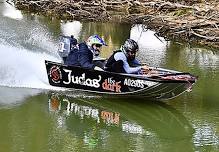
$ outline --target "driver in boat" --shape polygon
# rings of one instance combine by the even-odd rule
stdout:
[[[136,54],[138,51],[138,47],[139,49],[137,42],[131,39],[127,39],[121,47],[120,50],[117,50],[113,52],[113,53],[108,60],[105,66],[106,66],[106,70],[112,72],[120,73],[137,74],[147,74],[151,69],[147,66],[139,66],[141,65],[137,59],[136,61]]]
[[[103,71],[104,63],[100,61],[99,62],[97,61],[93,62],[94,57],[99,56],[99,54],[101,51],[101,47],[103,46],[107,46],[105,42],[102,38],[97,35],[91,35],[87,40],[87,42],[83,42],[79,44],[77,49],[72,49],[69,54],[65,62],[66,65],[77,66],[84,67],[82,68],[92,69],[96,70]]]

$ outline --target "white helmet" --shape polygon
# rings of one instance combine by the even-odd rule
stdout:
[[[97,35],[94,35],[90,36],[87,40],[87,45],[91,47],[93,44],[97,44],[102,45],[108,46],[107,45],[103,39]]]

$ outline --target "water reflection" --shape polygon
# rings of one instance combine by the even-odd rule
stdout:
[[[194,64],[199,66],[199,68],[205,70],[211,68],[214,70],[216,70],[218,68],[219,62],[219,53],[215,52],[212,51],[207,49],[194,47],[190,50],[189,48],[186,48],[186,54],[188,57],[188,61],[191,66],[194,65]]]
[[[161,150],[173,148],[173,146],[177,148],[186,146],[188,151],[194,147],[191,141],[192,137],[193,129],[184,116],[174,109],[162,103],[154,103],[138,101],[133,102],[132,100],[125,101],[116,99],[109,99],[111,100],[97,98],[91,99],[75,98],[54,94],[52,94],[49,99],[49,111],[56,115],[57,128],[64,128],[83,142],[84,148],[98,148],[99,150],[108,149],[116,150],[117,144],[122,145],[131,145],[123,147],[123,151],[136,150],[137,147],[141,149],[154,148],[157,144],[161,145],[157,148]]]
[[[152,66],[158,66],[162,64],[164,62],[166,53],[166,49],[168,46],[168,42],[162,37],[160,37],[156,36],[155,32],[148,29],[147,28],[146,26],[141,24],[137,24],[132,27],[130,31],[130,38],[131,38],[137,41],[139,45],[139,54],[138,58],[146,62]]]
[[[208,49],[196,47],[191,47],[186,44],[178,43],[174,42],[170,42],[166,51],[166,56],[167,54],[165,61],[166,66],[178,68],[182,68],[181,69],[188,67],[186,68],[196,68],[196,70],[207,70],[210,68],[214,69],[215,71],[218,67],[219,63],[219,55],[218,53]]]
[[[1,88],[0,91],[1,98],[0,103],[0,135],[1,133],[0,143],[2,151],[10,151],[11,147],[15,151],[62,151],[86,151],[90,150],[97,151],[129,151],[149,151],[153,150],[158,151],[217,151],[219,143],[218,132],[218,120],[217,111],[212,111],[209,113],[210,110],[204,112],[198,107],[189,107],[184,111],[181,109],[177,110],[163,103],[147,101],[143,99],[134,101],[131,99],[108,99],[94,97],[76,98],[59,94],[39,94],[40,91],[28,89],[19,89]],[[182,101],[179,105],[183,105]]]
[[[195,124],[196,133],[194,135],[193,141],[194,139],[194,144],[198,147],[208,146],[209,145],[214,146],[218,146],[219,144],[219,138],[216,133],[215,128],[216,127],[212,124],[207,123],[203,124],[197,124],[197,127]]]

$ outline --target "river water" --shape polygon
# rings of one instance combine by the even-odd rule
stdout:
[[[164,152],[177,151],[187,152],[198,151],[219,151],[219,51],[199,47],[194,45],[177,42],[166,41],[162,38],[156,37],[153,31],[148,30],[142,25],[134,25],[114,23],[102,23],[71,21],[65,22],[31,14],[25,14],[4,2],[0,2],[0,119],[0,151],[5,152],[31,151],[42,152],[55,151],[59,152],[82,151],[153,151],[160,151]],[[152,66],[161,67],[182,71],[189,72],[200,77],[194,86],[192,92],[185,93],[173,99],[163,102],[156,102],[144,99],[135,99],[105,98],[81,92],[69,92],[52,87],[48,83],[44,60],[61,61],[56,51],[57,50],[58,38],[61,34],[68,35],[73,34],[79,41],[83,41],[90,35],[96,33],[101,35],[109,45],[102,50],[102,57],[108,57],[112,51],[120,47],[126,38],[130,37],[136,40],[141,48],[137,58]]]

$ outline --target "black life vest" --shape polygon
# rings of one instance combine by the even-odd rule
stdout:
[[[113,52],[113,53],[107,61],[106,66],[105,64],[106,69],[105,70],[107,71],[119,73],[126,73],[123,67],[123,61],[121,60],[116,61],[114,58],[114,55],[118,52],[122,52],[121,50],[117,50]]]
[[[114,55],[118,52],[123,52],[121,50],[117,50],[113,52],[113,53],[107,61],[106,65],[104,65],[108,68],[109,68],[113,65],[112,64],[116,62],[115,58],[114,60]]]

